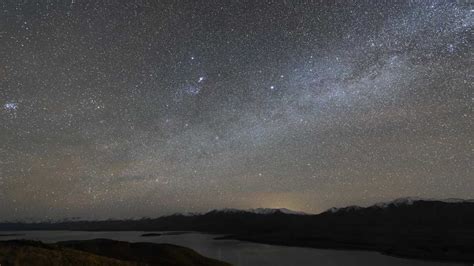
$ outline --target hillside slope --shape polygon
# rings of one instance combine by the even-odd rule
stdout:
[[[23,240],[4,241],[0,242],[0,265],[5,266],[61,266],[65,265],[72,266],[81,266],[85,265],[100,266],[137,266],[141,265],[180,266],[229,266],[230,264],[202,256],[196,252],[188,248],[166,244],[140,243],[131,243],[120,241],[101,239],[94,239],[96,240],[62,242],[54,244],[44,244],[40,242]]]

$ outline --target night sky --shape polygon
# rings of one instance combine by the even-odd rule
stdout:
[[[240,1],[234,0],[170,1],[2,0],[0,5],[0,217],[4,220],[78,217],[93,219],[156,216],[180,212],[199,212],[217,208],[283,207],[313,213],[353,204],[365,205],[407,196],[434,198],[474,198],[473,133],[473,41],[474,7],[469,1],[276,1],[268,0]]]

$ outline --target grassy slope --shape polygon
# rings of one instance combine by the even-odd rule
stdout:
[[[58,242],[58,245],[65,247],[92,253],[104,256],[117,258],[122,260],[133,261],[154,265],[170,265],[209,266],[228,266],[229,264],[203,256],[191,249],[184,247],[168,244],[144,243],[133,243],[103,239],[95,239],[96,240]]]
[[[30,241],[0,242],[0,265],[5,266],[14,265],[23,266],[21,265],[42,266],[61,266],[65,265],[78,266],[88,265],[95,266],[107,266],[111,265],[124,266],[138,265],[136,263],[123,261],[76,250],[56,247],[45,245],[39,242]]]
[[[95,239],[97,240],[60,242],[56,244],[44,244],[40,242],[23,240],[0,242],[0,265],[4,266],[17,265],[39,266],[86,265],[106,266],[113,265],[125,266],[138,265],[182,266],[228,266],[231,265],[220,261],[205,257],[188,248],[166,244],[140,243],[132,243],[102,239]]]

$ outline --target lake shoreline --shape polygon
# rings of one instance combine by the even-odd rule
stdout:
[[[159,237],[171,235],[178,235],[190,233],[194,233],[214,235],[214,240],[235,240],[261,244],[289,247],[296,247],[329,250],[347,250],[370,251],[377,252],[381,254],[397,258],[412,259],[423,261],[448,262],[457,263],[466,263],[470,264],[474,262],[474,257],[464,258],[456,257],[456,254],[446,254],[442,255],[429,253],[420,254],[420,250],[401,248],[396,249],[391,246],[381,247],[378,245],[374,245],[363,243],[352,243],[336,241],[316,241],[313,239],[309,241],[299,240],[295,240],[291,241],[287,239],[271,239],[263,237],[234,234],[224,234],[219,232],[205,231],[173,231],[143,230],[138,232],[144,232],[139,236],[146,242],[147,238],[154,237]],[[134,232],[137,230],[27,230],[30,231],[47,231],[84,232]],[[25,235],[12,233],[10,234],[0,234],[0,237],[23,236]],[[10,232],[16,231],[14,230],[7,230]],[[18,230],[20,233],[22,230]]]
[[[452,266],[469,265],[470,260],[448,259],[439,259],[425,256],[421,257],[403,253],[399,250],[394,251],[387,248],[382,248],[372,245],[323,241],[316,242],[305,241],[289,241],[282,239],[273,239],[265,238],[261,235],[225,234],[219,232],[199,231],[173,231],[169,230],[163,231],[156,230],[152,231],[116,230],[110,231],[96,230],[92,231],[76,230],[30,230],[21,232],[26,237],[23,239],[38,240],[48,244],[55,244],[66,241],[81,241],[101,238],[106,239],[126,241],[132,243],[142,242],[155,243],[169,243],[190,248],[208,257],[220,259],[233,263],[237,263],[235,253],[228,253],[223,258],[219,252],[208,250],[210,246],[214,247],[222,241],[222,245],[227,247],[231,243],[236,246],[230,250],[244,257],[249,255],[241,254],[242,250],[236,247],[251,247],[252,250],[261,248],[253,245],[263,244],[268,246],[265,250],[271,249],[273,253],[261,254],[251,260],[258,261],[258,256],[271,256],[270,261],[280,262],[282,253],[288,258],[297,258],[302,254],[307,257],[310,253],[315,260],[320,260],[322,254],[332,254],[333,258],[343,257],[337,261],[347,262],[344,258],[350,258],[391,263],[377,263],[373,265],[392,265],[392,260],[394,265],[427,265]],[[154,237],[143,237],[144,234],[158,234]],[[249,265],[272,265],[272,263],[262,264],[255,263]],[[301,250],[290,249],[291,251],[286,251],[286,248],[301,248]],[[12,235],[13,231],[5,231],[6,234]],[[11,239],[22,239],[11,236]],[[195,239],[189,243],[187,239]],[[225,240],[229,240],[237,242],[225,242]],[[347,254],[343,251],[352,251]],[[313,265],[305,263],[300,265]]]

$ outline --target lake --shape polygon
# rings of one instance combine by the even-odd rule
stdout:
[[[367,251],[328,250],[320,249],[267,245],[235,240],[214,240],[218,235],[214,235],[196,232],[188,232],[183,234],[165,235],[149,237],[141,237],[144,232],[138,231],[104,232],[64,231],[22,231],[8,232],[4,231],[0,234],[22,234],[18,236],[0,236],[0,240],[21,239],[39,240],[48,243],[71,240],[85,240],[101,238],[132,242],[168,243],[188,247],[206,256],[228,262],[238,266],[294,266],[301,266],[312,265],[325,266],[358,265],[362,266],[373,265],[396,266],[400,265],[427,266],[435,266],[464,265],[462,264],[414,260],[394,257],[383,255],[377,252]]]

